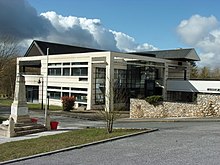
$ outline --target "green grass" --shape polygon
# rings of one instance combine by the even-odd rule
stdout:
[[[14,100],[8,99],[0,99],[0,106],[11,106],[11,105],[13,101]],[[28,108],[31,110],[37,110],[41,109],[41,104],[37,104],[32,103],[28,104]],[[62,110],[62,108],[63,107],[59,106],[50,105],[49,108],[51,110]]]
[[[0,105],[3,106],[11,106],[11,105],[13,101],[14,100],[8,99],[0,99]]]
[[[141,130],[127,129],[116,129],[112,132],[114,133],[108,134],[106,133],[106,129],[101,129],[91,128],[89,129],[77,130],[69,132],[53,135],[40,137],[40,138],[26,140],[11,142],[0,144],[0,162],[14,159],[32,155],[46,152],[60,149],[72,146],[81,145],[79,144],[84,144],[101,140],[114,137],[123,135],[140,131]]]
[[[39,104],[29,103],[28,106],[29,109],[32,110],[37,110],[41,109],[41,104]],[[49,108],[49,110],[62,110],[62,108],[63,107],[59,106],[50,105]]]

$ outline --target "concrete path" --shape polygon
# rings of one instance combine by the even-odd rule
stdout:
[[[46,131],[44,132],[27,135],[25,136],[8,138],[6,137],[0,136],[0,144],[3,143],[13,141],[24,140],[26,139],[37,138],[41,136],[45,136],[50,135],[61,133],[71,130],[77,129],[81,129],[87,127],[102,127],[104,126],[104,122],[102,121],[94,121],[78,119],[70,117],[68,117],[57,115],[51,115],[51,119],[59,122],[58,129],[56,130]],[[38,123],[43,124],[44,124],[44,114],[41,112],[33,111],[29,111],[30,117],[33,117],[38,119]],[[1,114],[1,116],[7,117],[11,114],[8,112],[10,112],[8,107],[5,107]],[[2,108],[1,109],[2,111]]]

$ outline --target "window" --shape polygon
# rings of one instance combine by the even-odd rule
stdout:
[[[71,96],[74,96],[76,99],[76,101],[81,102],[87,102],[87,94],[71,93]]]
[[[70,65],[70,63],[63,63],[63,66]]]
[[[88,68],[86,67],[82,68],[71,68],[72,74],[70,75],[75,76],[88,76]]]
[[[54,99],[59,99],[60,101],[61,96],[61,92],[49,91],[48,90],[49,98]]]
[[[62,97],[65,96],[69,96],[69,92],[62,92]]]
[[[48,89],[59,90],[62,88],[60,87],[52,86],[48,86]]]
[[[71,88],[71,90],[78,91],[87,91],[87,88]]]
[[[95,103],[98,104],[104,104],[105,102],[105,79],[106,69],[104,68],[96,68],[95,75]]]
[[[88,78],[79,78],[79,81],[88,81]]]
[[[114,72],[114,78],[115,82],[114,80],[116,88],[119,87],[126,87],[126,70],[119,69],[115,69]]]
[[[88,65],[88,62],[72,62],[72,65]]]
[[[48,66],[60,66],[62,64],[60,63],[49,63]]]
[[[70,68],[63,68],[63,76],[70,76]]]
[[[48,75],[60,76],[61,74],[61,68],[49,68],[48,71]]]
[[[71,88],[67,87],[62,87],[63,90],[69,90]]]
[[[167,101],[172,101],[187,102],[192,102],[196,101],[197,97],[197,93],[189,92],[172,91],[171,91],[168,91],[167,94]]]

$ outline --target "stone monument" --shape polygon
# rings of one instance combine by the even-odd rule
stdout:
[[[14,100],[11,106],[11,113],[10,117],[12,117],[15,123],[24,123],[31,122],[30,116],[29,116],[27,104],[26,99],[25,81],[25,77],[20,74],[18,74],[16,78],[15,91]]]

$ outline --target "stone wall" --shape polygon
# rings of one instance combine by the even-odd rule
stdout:
[[[130,118],[154,118],[175,117],[219,117],[220,115],[220,95],[204,94],[198,94],[197,97],[197,101],[194,103],[189,103],[169,102],[162,102],[159,104],[155,106],[150,104],[144,100],[136,99],[131,99],[130,102]]]

